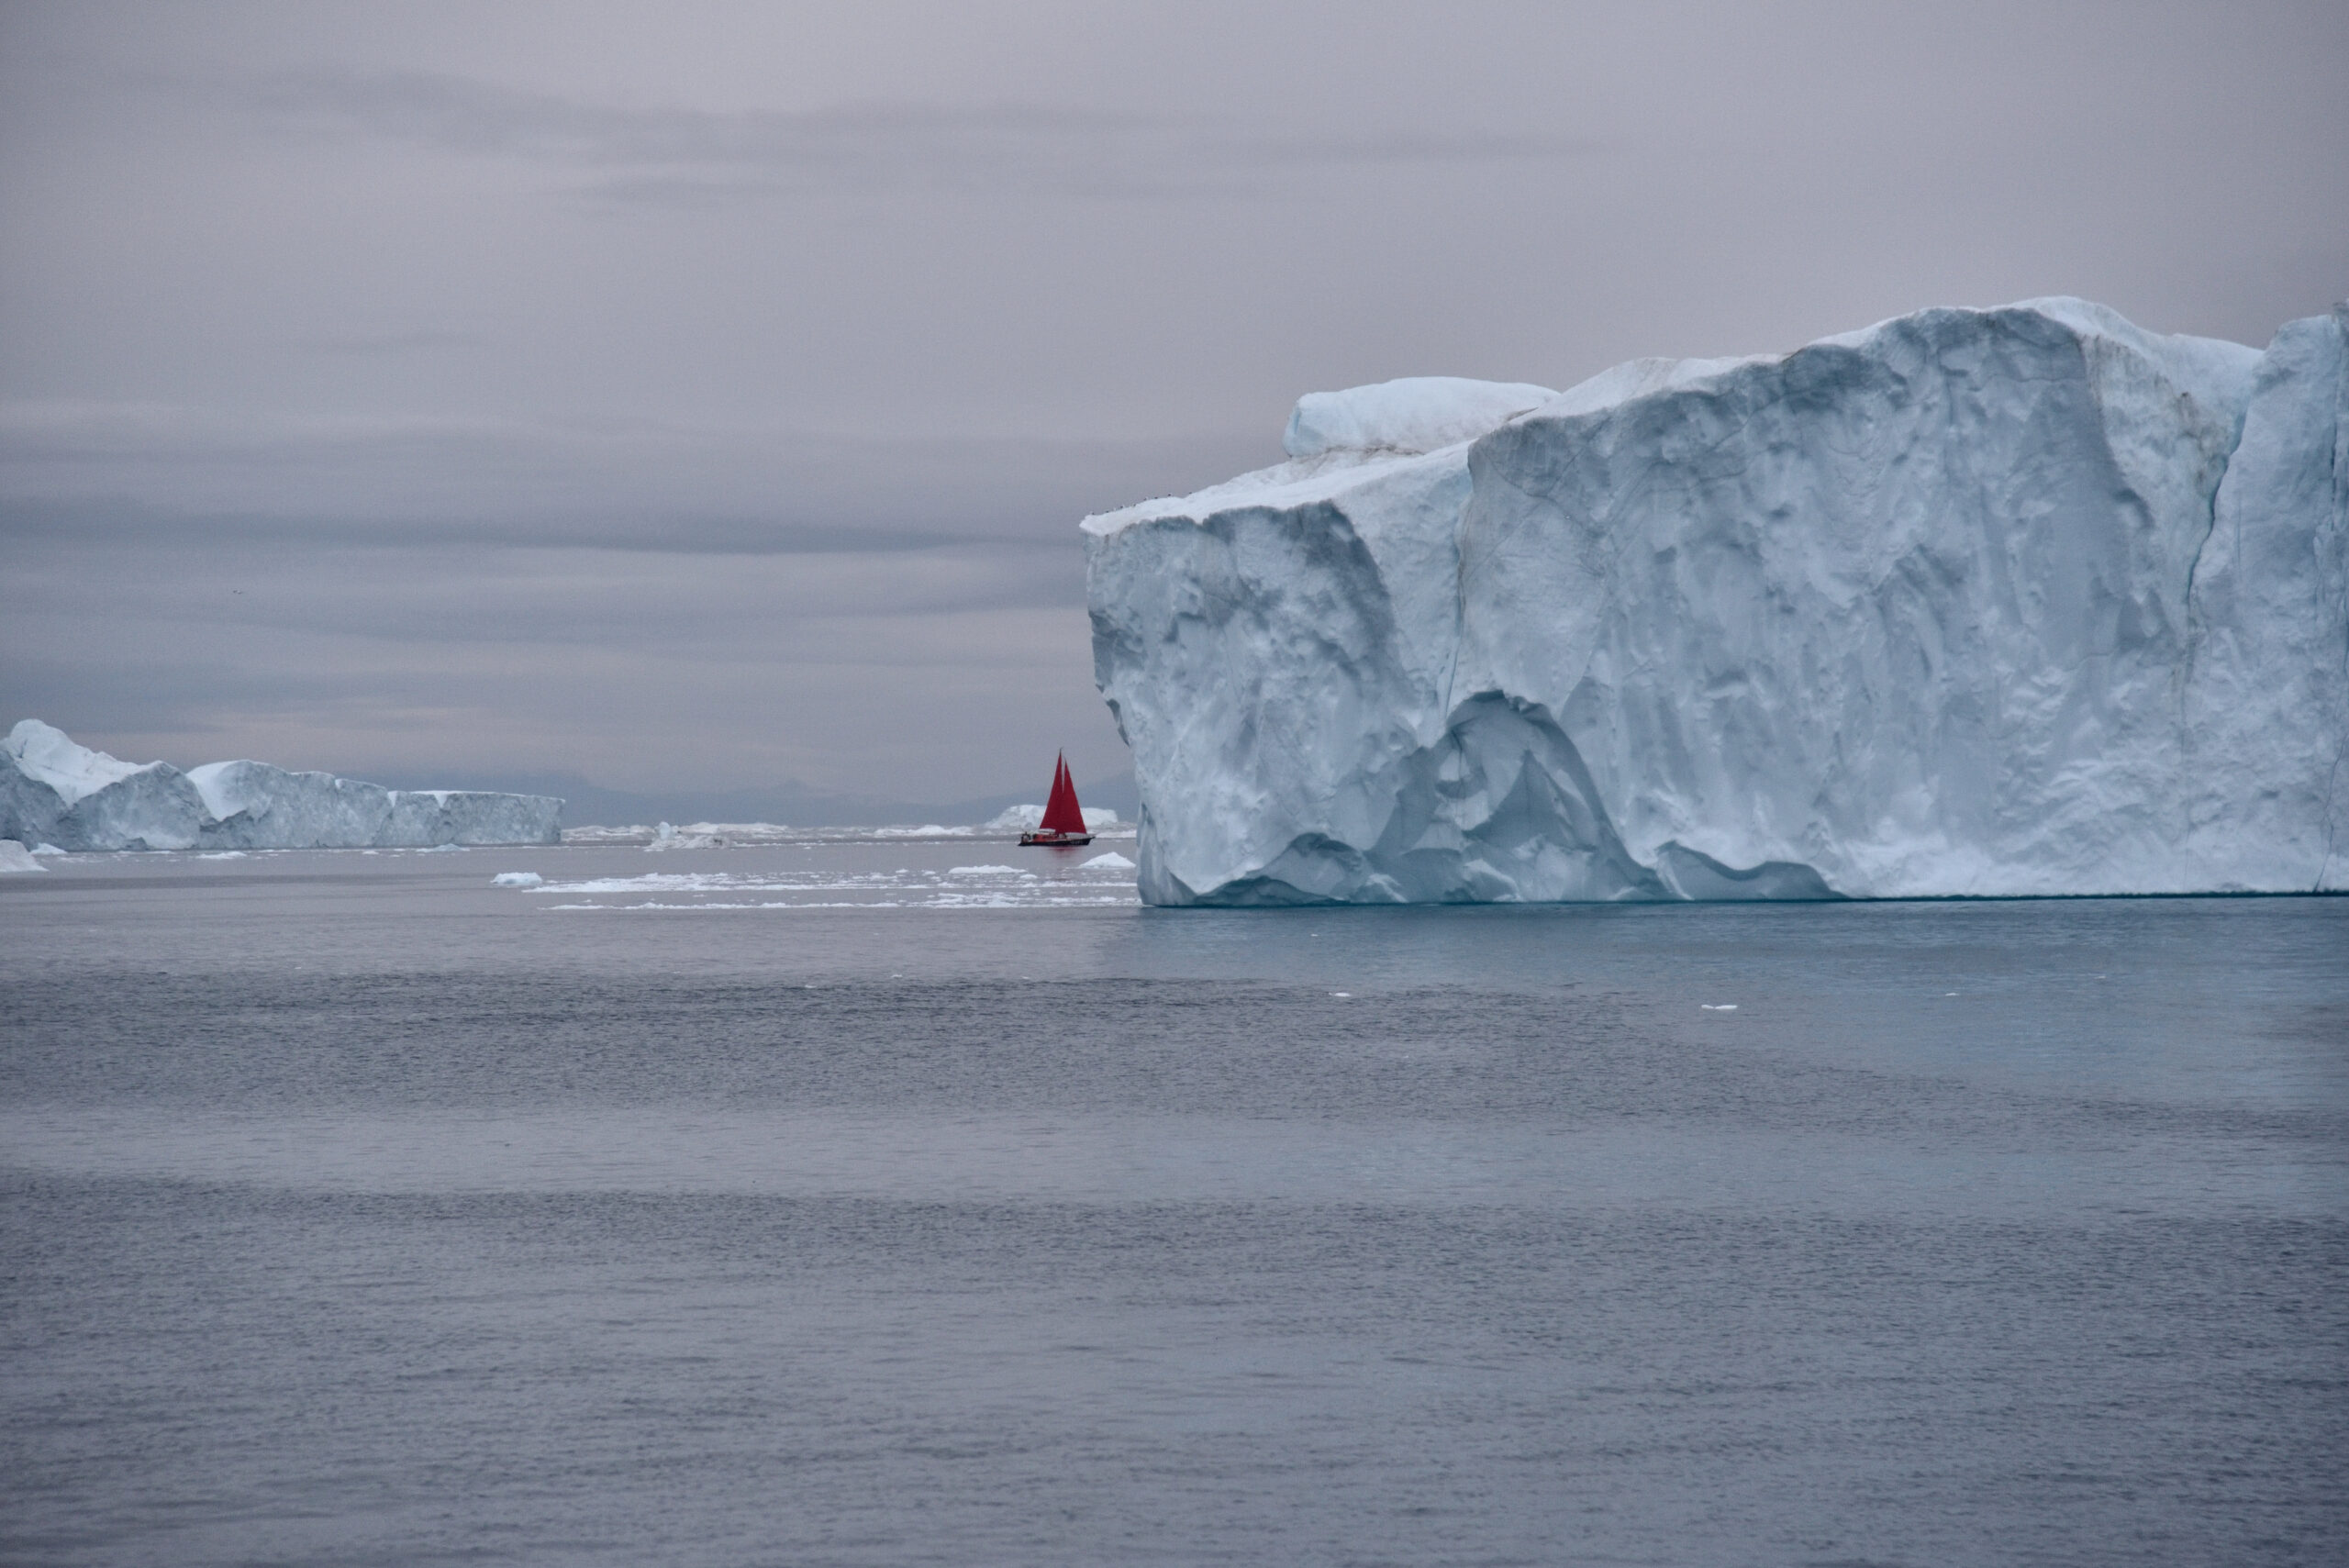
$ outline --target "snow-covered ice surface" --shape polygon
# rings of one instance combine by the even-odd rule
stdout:
[[[2286,326],[2268,350],[2143,332],[2101,306],[2054,298],[1991,310],[1932,309],[1780,355],[1732,361],[1634,361],[1564,392],[1425,380],[1306,397],[1290,421],[1287,462],[1197,494],[1085,519],[1097,676],[1131,748],[1144,805],[1139,846],[1141,895],[1153,904],[1868,897],[2337,890],[2349,886],[2349,307]]]
[[[0,751],[0,832],[74,851],[296,849],[555,843],[560,799],[490,792],[393,790],[318,772],[295,773],[250,760],[213,762],[183,772],[163,762],[134,765],[77,744],[60,730],[35,718],[15,725]]]

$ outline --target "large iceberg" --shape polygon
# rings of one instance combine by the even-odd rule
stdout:
[[[1570,390],[1427,379],[1306,397],[1289,424],[1286,462],[1199,493],[1085,519],[1097,678],[1133,752],[1141,797],[1140,890],[1153,904],[2032,895],[2344,889],[2349,861],[2349,306],[2285,326],[2268,350],[2147,332],[2087,301],[2048,298],[1998,309],[1932,309],[1774,357],[1626,363]]]
[[[30,718],[17,724],[0,747],[0,837],[76,851],[365,848],[557,843],[560,798],[454,790],[399,791],[315,772],[296,773],[250,761],[214,762],[184,773],[166,762],[129,763],[79,745],[50,725]]]

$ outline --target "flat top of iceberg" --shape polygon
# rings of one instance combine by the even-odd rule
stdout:
[[[1291,460],[1303,460],[1336,450],[1375,451],[1409,455],[1428,452],[1480,436],[1516,415],[1536,408],[1558,395],[1552,389],[1530,384],[1506,384],[1452,377],[1410,377],[1341,391],[1307,394],[1294,407],[1284,434],[1284,450]]]
[[[1104,538],[1136,524],[1172,518],[1199,518],[1242,508],[1285,509],[1338,497],[1367,484],[1457,465],[1457,448],[1523,417],[1558,418],[1596,413],[1654,394],[1687,390],[1746,367],[1781,362],[1797,351],[1711,359],[1644,358],[1622,362],[1559,393],[1532,384],[1495,383],[1448,377],[1407,378],[1341,391],[1308,394],[1297,401],[1284,435],[1287,461],[1176,497],[1157,497],[1084,519],[1083,531]],[[2227,340],[2147,332],[2109,307],[2072,296],[2045,296],[1970,314],[2032,313],[2057,323],[2083,338],[2111,339],[2173,366],[2184,384],[2232,384],[2239,403],[2247,393],[2262,351]],[[1865,328],[1823,338],[1806,347],[1861,348],[1885,330],[1918,317],[1892,317]]]
[[[128,762],[73,742],[65,733],[39,720],[28,717],[17,723],[9,732],[4,746],[24,773],[52,788],[68,806],[108,785],[156,765]]]
[[[1288,460],[1180,497],[1161,497],[1085,518],[1081,526],[1086,533],[1107,536],[1134,523],[1250,506],[1293,507],[1341,495],[1366,478],[1417,467],[1445,468],[1453,450],[1551,402],[1561,395],[1536,384],[1495,383],[1451,377],[1415,377],[1335,392],[1308,394],[1297,402],[1283,439]]]

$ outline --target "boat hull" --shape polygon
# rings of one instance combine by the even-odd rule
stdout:
[[[1042,847],[1078,847],[1090,844],[1093,840],[1093,835],[1085,833],[1028,831],[1021,833],[1019,841],[1021,846]]]

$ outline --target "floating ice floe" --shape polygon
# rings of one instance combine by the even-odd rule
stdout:
[[[317,772],[295,773],[251,761],[220,762],[182,771],[165,762],[130,763],[84,747],[41,720],[17,722],[0,747],[0,832],[15,838],[52,841],[70,851],[294,849],[438,846],[462,843],[555,843],[560,799],[492,792],[392,790]]]
[[[498,886],[518,888],[534,888],[541,886],[545,880],[542,874],[535,872],[507,872],[495,874],[492,884]]]
[[[48,868],[40,864],[32,852],[22,843],[14,840],[0,840],[0,874],[46,872]]]
[[[1285,463],[1199,492],[1085,519],[1096,677],[1130,745],[1145,808],[1138,854],[1141,895],[1152,904],[1887,897],[2349,889],[2349,306],[2281,328],[2268,349],[2143,331],[2102,306],[2060,297],[1993,309],[1931,309],[1770,357],[1628,362],[1567,391],[1427,378],[1304,397],[1289,421]]]

